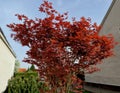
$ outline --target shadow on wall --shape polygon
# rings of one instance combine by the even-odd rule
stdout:
[[[6,88],[8,81],[12,76],[14,71],[14,64],[12,63],[4,62],[0,62],[0,93],[2,93]]]
[[[93,92],[94,93],[120,93],[120,86],[116,86],[108,85],[100,84],[90,83],[86,82],[84,87],[85,89]]]

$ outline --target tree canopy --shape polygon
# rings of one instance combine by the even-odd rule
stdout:
[[[17,73],[19,68],[20,68],[20,64],[19,60],[15,60],[15,64],[14,73]]]
[[[113,55],[113,49],[115,44],[114,39],[112,35],[103,35],[101,36],[99,35],[101,27],[95,23],[92,23],[90,18],[86,18],[82,17],[79,21],[74,18],[73,17],[71,21],[66,20],[68,19],[68,13],[61,14],[53,8],[52,3],[45,0],[44,1],[44,3],[40,5],[39,10],[41,13],[45,13],[46,17],[42,19],[42,18],[29,19],[26,15],[15,14],[22,23],[18,24],[14,23],[7,25],[12,31],[13,32],[11,36],[15,39],[13,40],[20,42],[23,46],[27,46],[30,48],[27,52],[28,57],[24,59],[24,63],[25,62],[36,65],[38,69],[37,69],[40,75],[40,78],[44,79],[45,81],[49,82],[48,85],[53,88],[50,90],[54,91],[59,87],[61,87],[61,93],[63,93],[67,90],[70,85],[75,83],[77,81],[81,82],[75,75],[76,73],[80,73],[83,71],[86,73],[95,71],[96,69],[94,68],[96,64],[101,63],[103,59],[109,57]]]

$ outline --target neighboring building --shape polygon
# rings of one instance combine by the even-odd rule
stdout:
[[[0,93],[2,93],[6,88],[8,79],[10,79],[12,75],[13,75],[15,62],[16,58],[15,54],[12,49],[6,38],[1,29],[0,27]]]
[[[25,68],[20,68],[19,67],[18,72],[22,72],[20,73],[25,72],[28,70]]]
[[[104,85],[104,89],[106,86],[107,90],[111,86],[112,89],[114,86],[114,90],[117,89],[119,89],[118,91],[119,91],[119,92],[102,92],[97,91],[96,93],[120,93],[120,7],[120,0],[113,0],[113,1],[110,7],[101,24],[102,26],[101,33],[99,34],[104,35],[111,33],[111,35],[112,33],[115,39],[119,44],[114,48],[115,54],[115,56],[113,56],[110,58],[104,60],[105,62],[97,67],[100,67],[101,71],[93,73],[94,74],[86,75],[86,82],[91,83],[94,88],[94,84],[95,86],[102,85],[98,87],[100,87]]]

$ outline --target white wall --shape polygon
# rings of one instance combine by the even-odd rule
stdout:
[[[15,61],[15,56],[13,56],[13,55],[5,44],[1,38],[0,39],[0,93],[2,93],[6,88],[8,79],[10,79],[13,74]]]

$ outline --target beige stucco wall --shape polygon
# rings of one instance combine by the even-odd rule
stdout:
[[[113,4],[112,4],[110,8],[112,8],[108,11],[107,15],[103,21],[103,26],[101,30],[101,34],[107,34],[112,33],[115,39],[115,41],[119,42],[119,44],[114,48],[115,54],[116,55],[112,57],[104,60],[104,63],[100,65],[99,66],[101,70],[101,71],[94,73],[90,75],[86,75],[86,81],[89,82],[98,83],[112,85],[120,86],[120,0],[115,0]]]
[[[5,41],[4,43],[2,39],[1,38],[3,37],[0,37],[0,93],[2,93],[2,91],[4,91],[7,85],[8,78],[9,80],[13,74],[15,61],[15,56],[11,53],[10,49],[6,46]]]

